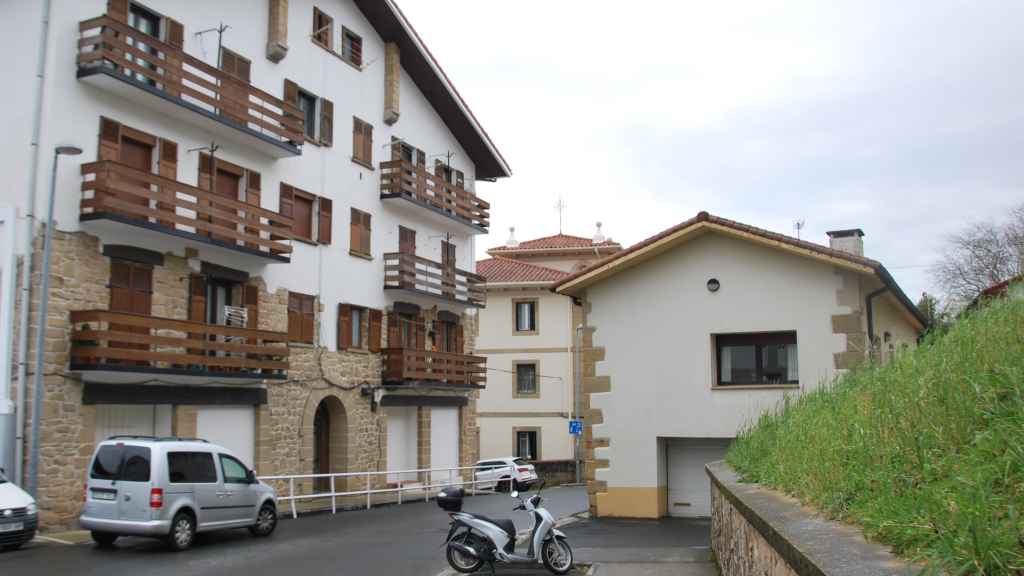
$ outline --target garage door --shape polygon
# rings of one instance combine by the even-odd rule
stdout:
[[[168,405],[106,405],[102,404],[96,406],[96,429],[95,441],[99,442],[115,435],[170,436],[171,432],[172,406]]]
[[[413,470],[418,468],[417,407],[385,407],[387,418],[387,470],[391,471],[404,470]],[[403,481],[414,481],[418,478],[416,473],[401,474],[388,474],[388,482],[397,483],[400,475]]]
[[[705,464],[723,459],[731,439],[674,439],[668,441],[667,456],[668,486],[668,507],[669,515],[683,517],[710,517],[710,483],[704,468]]]
[[[453,468],[459,466],[459,426],[458,407],[431,407],[431,468]],[[432,473],[432,482],[446,481],[451,477],[457,476],[456,472],[445,471]]]
[[[253,467],[255,451],[255,408],[249,404],[241,406],[199,406],[197,414],[197,433],[199,437],[216,444],[223,446],[233,452],[249,467]]]

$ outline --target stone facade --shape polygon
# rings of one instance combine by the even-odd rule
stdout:
[[[291,344],[287,380],[266,382],[267,403],[256,408],[255,469],[260,476],[310,474],[314,465],[314,421],[318,405],[327,401],[331,412],[331,472],[386,470],[387,457],[387,421],[384,410],[375,404],[374,391],[381,388],[382,355],[361,351],[328,351],[325,347]],[[70,357],[70,311],[95,309],[106,310],[109,305],[110,258],[103,255],[99,238],[83,233],[54,232],[45,356],[45,391],[40,443],[39,496],[41,526],[47,530],[73,527],[82,506],[82,486],[96,441],[96,406],[82,404],[83,384],[77,375],[67,373]],[[152,315],[182,320],[188,318],[190,269],[187,259],[167,253],[162,266],[153,266]],[[460,410],[460,464],[469,466],[479,458],[475,390],[406,390],[392,389],[387,392],[468,397],[468,405]],[[288,293],[284,288],[269,293],[262,278],[254,277],[249,282],[259,287],[259,329],[286,333],[288,322]],[[173,405],[171,432],[179,436],[197,436],[197,405]],[[34,343],[41,275],[34,269],[29,339]],[[464,316],[466,350],[471,353],[478,329],[473,315]],[[423,407],[425,421],[420,465],[429,466],[429,408]],[[335,490],[362,489],[366,481],[337,482]],[[29,371],[26,413],[31,413],[32,375]],[[33,263],[41,262],[41,237],[36,243]],[[384,487],[386,475],[375,475],[373,487]],[[436,318],[436,310],[423,310],[428,323]],[[314,486],[300,483],[297,488],[308,493]],[[34,347],[29,348],[29,363],[35,358]],[[30,447],[25,443],[26,461]]]
[[[716,485],[712,484],[711,502],[712,518],[712,545],[721,573],[737,576],[797,576],[797,572],[790,567],[782,557],[722,493]]]

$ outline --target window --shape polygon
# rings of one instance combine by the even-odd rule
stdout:
[[[342,27],[341,43],[342,53],[341,55],[343,59],[357,67],[362,67],[362,41],[361,37],[345,27]]]
[[[353,146],[352,159],[356,162],[372,168],[373,132],[373,126],[357,117],[353,117]]]
[[[249,484],[248,471],[246,467],[239,461],[233,457],[221,454],[219,456],[223,476],[225,484]]]
[[[299,87],[295,82],[285,79],[284,84],[284,100],[303,112],[303,131],[306,141],[318,145],[330,147],[333,143],[333,103],[329,99],[319,97],[312,93]]]
[[[538,374],[538,370],[537,363],[533,362],[515,363],[516,382],[515,397],[539,397]]]
[[[314,42],[329,50],[333,50],[333,18],[329,16],[314,6],[313,19],[313,29],[312,38]]]
[[[532,460],[534,461],[539,459],[539,429],[515,429],[514,433],[515,437],[515,455],[517,458],[517,464],[521,463],[518,459]]]
[[[95,457],[90,474],[91,479],[134,482],[150,482],[150,467],[151,451],[149,447],[131,446],[120,444],[102,446]]]
[[[744,385],[766,385],[799,384],[798,361],[796,332],[778,332],[776,333],[724,334],[715,336],[718,371],[716,385],[721,386]]]
[[[294,343],[314,344],[315,313],[315,297],[294,292],[289,292],[288,313],[288,330],[289,340]]]
[[[351,212],[350,237],[350,253],[368,258],[372,256],[371,251],[371,215],[352,207]]]
[[[333,201],[328,198],[320,197],[282,182],[280,190],[279,203],[279,214],[293,219],[292,232],[295,238],[311,243],[330,244],[332,240],[332,223]]]
[[[171,452],[167,453],[169,483],[217,483],[217,476],[212,453],[203,452]]]
[[[523,334],[535,334],[537,331],[537,314],[538,302],[535,298],[531,300],[513,300],[514,312],[515,333]]]
[[[399,225],[399,252],[403,254],[415,254],[416,250],[416,232],[415,230]]]
[[[361,349],[376,352],[380,352],[381,342],[382,314],[380,310],[371,309],[347,304],[339,304],[338,329],[338,346],[339,350],[350,349]]]

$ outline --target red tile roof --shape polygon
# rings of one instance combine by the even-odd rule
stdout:
[[[477,274],[481,275],[489,282],[497,283],[514,282],[554,282],[568,276],[568,273],[555,269],[528,263],[508,258],[496,257],[476,262]]]
[[[513,252],[521,250],[579,249],[586,249],[594,247],[621,247],[617,242],[607,240],[600,243],[593,243],[593,239],[563,234],[557,234],[555,235],[524,241],[515,247],[501,246],[490,249],[488,252]]]

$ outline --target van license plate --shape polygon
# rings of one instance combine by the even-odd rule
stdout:
[[[13,532],[20,531],[24,529],[24,524],[19,522],[20,523],[6,524],[0,524],[0,533]]]
[[[110,501],[116,500],[116,492],[107,492],[93,491],[93,498],[97,500],[101,500]]]

